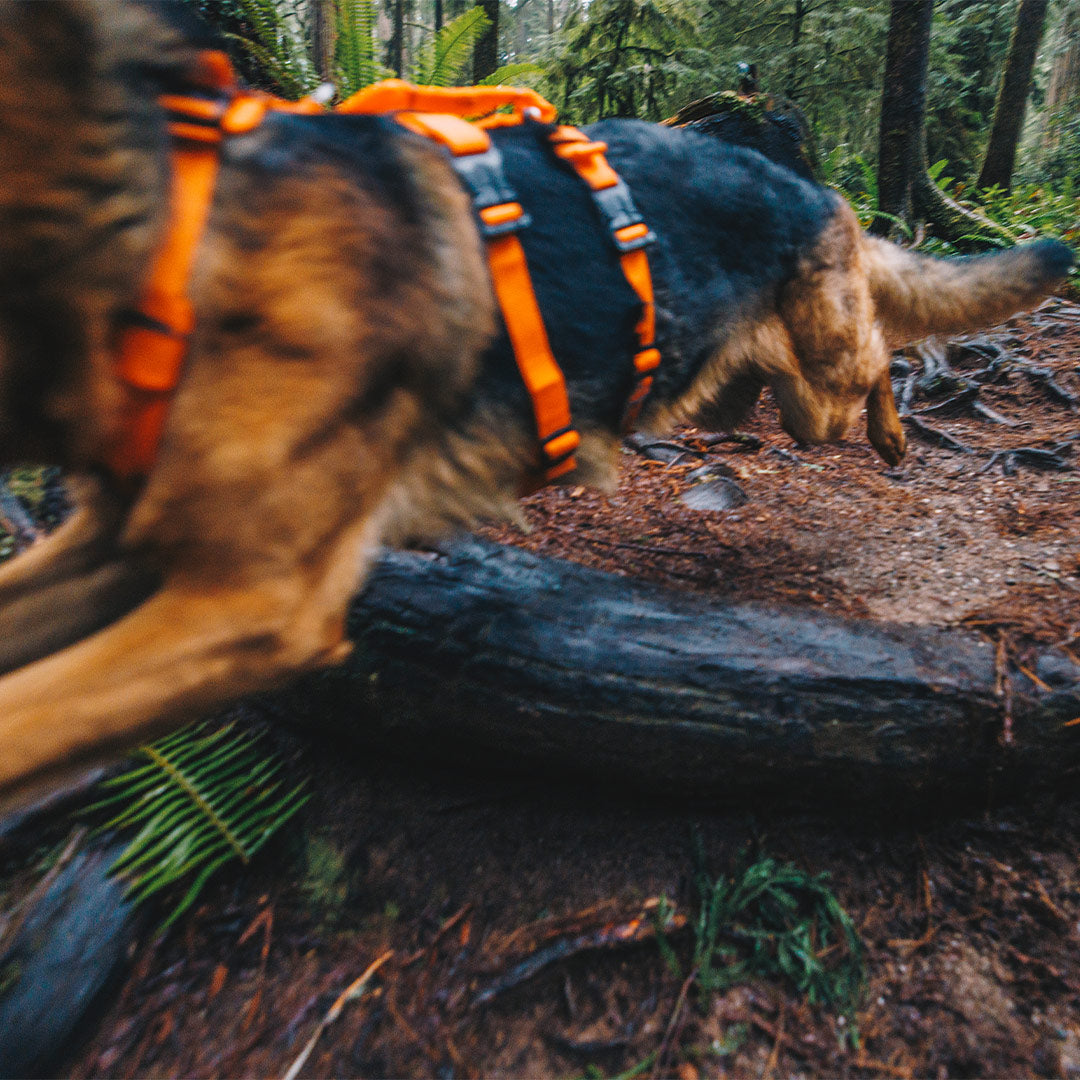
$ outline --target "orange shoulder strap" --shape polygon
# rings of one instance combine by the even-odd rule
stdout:
[[[504,178],[501,156],[484,129],[464,117],[493,114],[490,119],[499,122],[494,110],[511,105],[517,123],[526,116],[547,120],[554,119],[554,108],[533,91],[502,87],[476,87],[461,89],[418,87],[396,80],[389,80],[359,92],[336,108],[338,112],[357,113],[396,111],[395,118],[400,125],[443,144],[453,156],[456,169],[469,190],[485,242],[493,285],[521,377],[531,397],[535,424],[541,448],[543,482],[549,482],[577,467],[573,454],[581,440],[573,427],[565,378],[553,354],[530,277],[525,254],[516,233],[529,224],[528,217]]]
[[[655,344],[655,302],[646,247],[656,239],[636,209],[627,185],[610,166],[604,156],[606,144],[589,140],[585,134],[574,127],[560,126],[550,135],[555,154],[570,165],[591,189],[597,206],[608,227],[618,252],[625,277],[641,300],[642,312],[635,329],[638,339],[638,348],[634,356],[635,385],[624,410],[623,429],[631,430],[652,387],[653,375],[662,358]]]
[[[126,410],[114,441],[106,450],[103,463],[124,480],[147,474],[154,460],[172,393],[179,381],[194,324],[194,313],[186,291],[195,252],[209,215],[218,168],[221,104],[196,98],[164,98],[162,104],[169,110],[172,145],[168,220],[162,244],[156,254],[137,310],[122,315],[116,345],[115,373],[127,388]]]

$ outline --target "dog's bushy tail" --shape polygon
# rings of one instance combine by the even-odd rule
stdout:
[[[906,344],[931,335],[969,331],[998,324],[1020,310],[1034,306],[1060,283],[1075,261],[1070,248],[1058,241],[1049,239],[990,254],[951,259],[939,259],[914,253],[875,237],[866,236],[865,254],[867,269],[879,321],[890,345]]]

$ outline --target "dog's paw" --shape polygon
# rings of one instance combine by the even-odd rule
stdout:
[[[898,419],[895,424],[881,423],[874,423],[872,419],[868,424],[868,434],[870,442],[881,458],[889,465],[895,466],[901,463],[906,453],[907,446],[905,433]]]

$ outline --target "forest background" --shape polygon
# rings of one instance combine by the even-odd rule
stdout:
[[[191,0],[225,34],[247,80],[293,98],[332,81],[340,98],[381,77],[398,76],[440,84],[497,81],[531,85],[551,99],[567,122],[586,123],[609,115],[664,120],[692,101],[723,90],[750,89],[794,103],[807,119],[820,177],[846,193],[865,225],[935,250],[964,249],[1049,233],[1080,245],[1080,0],[613,0],[484,0],[474,8],[467,0]],[[996,221],[1004,231],[988,232],[973,222],[910,208],[910,179],[892,175],[920,164],[938,190]],[[886,57],[905,44],[904,35],[923,35],[924,71],[914,71],[907,59],[901,69],[908,85],[897,87]],[[890,90],[904,123],[926,124],[917,144],[904,144],[898,156],[881,140],[898,126],[889,121]]]

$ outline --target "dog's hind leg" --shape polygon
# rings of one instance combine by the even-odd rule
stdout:
[[[240,571],[230,582],[198,580],[191,573],[168,583],[132,612],[90,638],[0,679],[0,808],[33,796],[35,790],[77,767],[85,767],[162,730],[208,712],[232,698],[279,684],[295,674],[342,660],[351,647],[344,634],[347,607],[367,551],[367,526],[354,525],[315,567],[297,565],[293,572],[262,576],[244,586]]]
[[[148,596],[160,579],[144,561],[118,552],[116,536],[125,507],[84,485],[83,501],[73,515],[51,535],[0,568],[0,675],[63,648],[96,631],[122,615]]]
[[[105,561],[113,544],[126,507],[106,495],[98,483],[89,479],[73,481],[76,509],[54,532],[25,551],[0,565],[0,610],[16,598],[45,584],[78,574]]]

